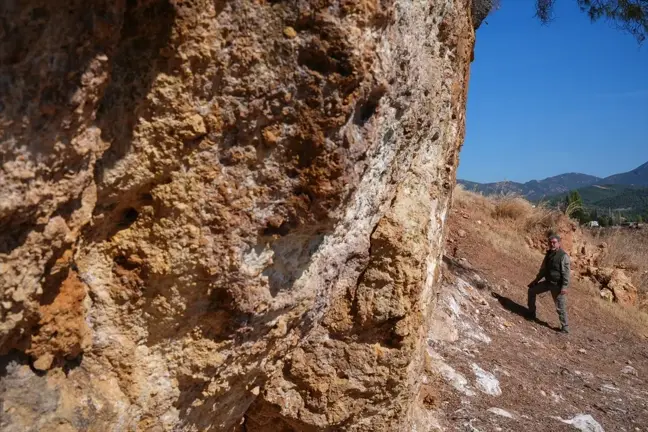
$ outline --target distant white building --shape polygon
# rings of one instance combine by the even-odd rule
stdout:
[[[590,221],[585,224],[586,226],[591,228],[598,227],[600,226],[598,222],[599,221]]]

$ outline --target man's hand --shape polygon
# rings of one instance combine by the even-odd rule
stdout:
[[[529,284],[527,286],[528,288],[532,288],[533,286],[537,284],[537,283],[535,280],[533,281]]]
[[[562,295],[567,295],[567,291],[566,289],[562,289],[560,293]]]

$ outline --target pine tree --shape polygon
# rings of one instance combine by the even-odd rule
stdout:
[[[618,28],[629,33],[635,37],[639,43],[643,42],[648,35],[648,0],[576,0],[577,3],[581,10],[589,16],[592,21],[604,19],[614,23]],[[553,20],[553,10],[556,0],[536,0],[536,16],[545,24]]]
[[[586,213],[585,213],[583,204],[582,199],[578,191],[575,190],[568,193],[566,197],[565,204],[565,208],[564,212],[566,216],[578,220],[581,224],[587,221]]]
[[[598,214],[597,209],[594,208],[590,213],[589,218],[590,220],[595,221],[599,221],[599,217]]]

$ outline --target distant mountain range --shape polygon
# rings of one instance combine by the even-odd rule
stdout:
[[[506,194],[518,194],[532,201],[536,201],[553,197],[557,195],[564,194],[572,190],[586,188],[593,186],[620,185],[631,186],[628,190],[621,188],[608,188],[611,194],[615,196],[622,192],[633,195],[641,188],[648,188],[648,162],[631,171],[614,175],[604,178],[578,173],[569,173],[547,178],[542,180],[534,180],[524,183],[506,181],[493,183],[478,183],[459,179],[458,183],[468,190],[479,192],[485,195]],[[595,188],[594,192],[605,190],[600,188]]]
[[[648,187],[617,184],[610,184],[608,185],[594,185],[578,189],[581,198],[585,207],[591,209],[596,209],[602,213],[607,210],[611,210],[625,214],[645,215],[648,214]],[[560,195],[559,200],[565,199]]]

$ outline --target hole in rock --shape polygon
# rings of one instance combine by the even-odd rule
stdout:
[[[379,105],[380,101],[386,92],[386,88],[383,86],[379,86],[381,87],[376,88],[371,92],[366,100],[357,106],[354,121],[355,124],[359,126],[363,126],[375,113]]]
[[[126,209],[123,213],[118,225],[119,229],[125,229],[131,226],[136,220],[139,214],[137,210],[131,207],[131,208]]]

